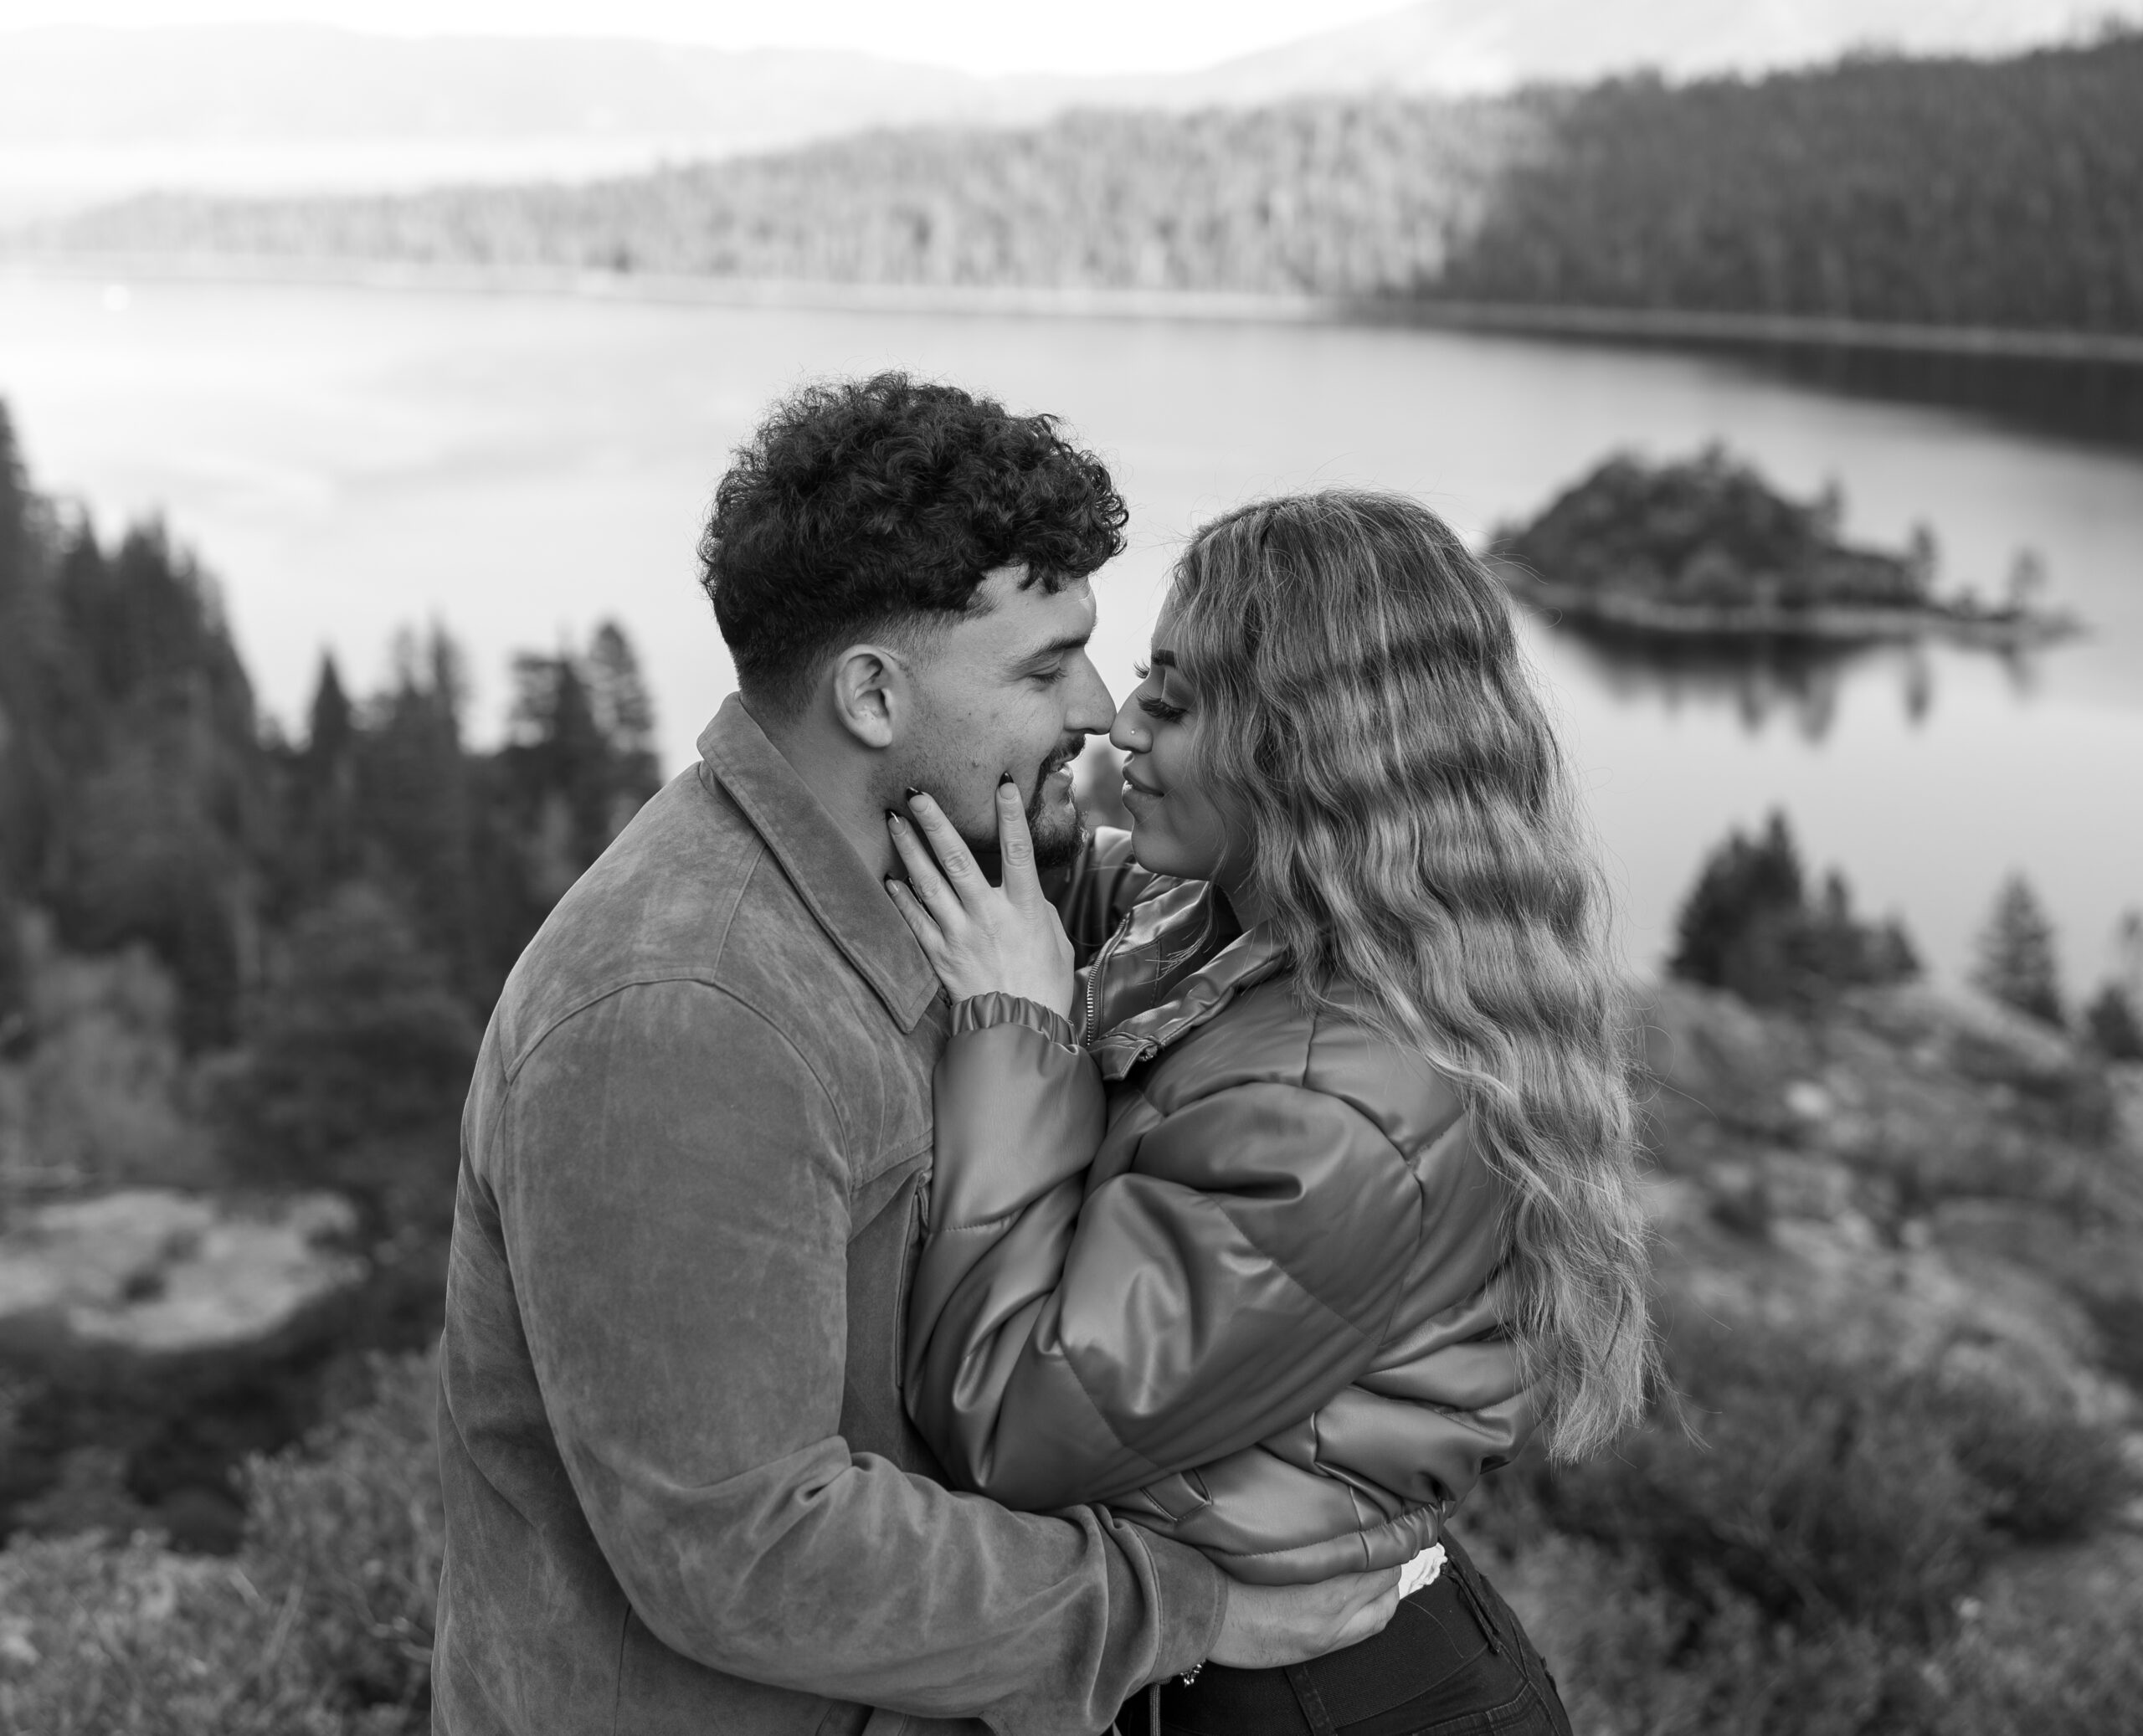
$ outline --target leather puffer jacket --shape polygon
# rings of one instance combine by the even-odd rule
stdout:
[[[1442,1523],[1482,1474],[1516,1454],[1537,1420],[1503,1326],[1499,1273],[1508,1189],[1482,1158],[1457,1095],[1442,1072],[1352,1021],[1301,1009],[1269,932],[1241,932],[1209,886],[1147,876],[1129,864],[1128,835],[1104,833],[1060,904],[1077,942],[1129,908],[1082,976],[1079,1029],[1033,1002],[994,994],[958,1003],[936,1079],[936,1157],[928,1226],[911,1292],[903,1374],[909,1412],[957,1483],[1028,1510],[1097,1502],[1202,1551],[1240,1580],[1292,1584],[1403,1562],[1437,1540]]]

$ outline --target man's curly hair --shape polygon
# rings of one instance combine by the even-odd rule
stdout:
[[[819,659],[859,637],[930,617],[950,619],[972,609],[976,590],[990,570],[1024,562],[1029,578],[1051,592],[1090,574],[1122,550],[1128,511],[1102,461],[1065,440],[1051,415],[1014,416],[995,400],[890,371],[865,379],[809,385],[779,404],[742,448],[719,485],[699,549],[702,580],[747,697],[789,713],[803,702]]]

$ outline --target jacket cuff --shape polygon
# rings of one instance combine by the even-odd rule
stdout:
[[[1159,1595],[1159,1616],[1154,1682],[1188,1673],[1207,1660],[1218,1642],[1227,1606],[1230,1587],[1229,1577],[1197,1549],[1134,1526],[1130,1528],[1147,1548],[1153,1564]]]
[[[991,992],[964,999],[953,1004],[951,1011],[951,1035],[956,1035],[1004,1025],[1023,1025],[1067,1049],[1077,1050],[1077,1037],[1067,1019],[1054,1010],[1025,998],[1002,992]]]

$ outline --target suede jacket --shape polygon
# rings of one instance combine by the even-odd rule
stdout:
[[[1302,1009],[1269,932],[1240,932],[1208,886],[1144,876],[1129,865],[1126,835],[1107,833],[1059,903],[1077,940],[1129,907],[1082,978],[1077,1027],[1030,1002],[997,994],[959,1002],[936,1075],[936,1155],[927,1234],[912,1292],[903,1386],[911,1415],[957,1482],[1012,1506],[1037,1510],[1098,1501],[1159,1534],[1195,1545],[1238,1579],[1288,1584],[1403,1562],[1438,1539],[1442,1523],[1484,1471],[1515,1455],[1537,1420],[1504,1330],[1500,1275],[1508,1191],[1484,1161],[1447,1077],[1352,1020]]]
[[[561,902],[514,970],[486,1035],[469,1100],[450,1263],[439,1419],[445,1542],[434,1662],[434,1729],[457,1736],[920,1736],[922,1732],[1077,1736],[1099,1729],[1138,1687],[1205,1656],[1224,1614],[1226,1579],[1196,1553],[1090,1506],[1033,1515],[953,1491],[901,1408],[900,1331],[932,1154],[930,1081],[947,1026],[936,978],[876,879],[747,711],[732,700],[701,738],[704,761],[655,797]]]

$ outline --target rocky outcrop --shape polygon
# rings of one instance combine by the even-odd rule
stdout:
[[[74,1355],[86,1352],[124,1352],[146,1358],[215,1355],[256,1348],[283,1339],[313,1311],[362,1281],[367,1263],[338,1246],[357,1230],[355,1210],[337,1195],[309,1194],[254,1202],[234,1202],[161,1189],[132,1189],[92,1198],[18,1209],[0,1234],[0,1354]]]
[[[1813,1014],[1758,1009],[1730,994],[1668,980],[1647,1006],[1643,1032],[1654,1084],[1647,1108],[1669,1297],[1715,1315],[1803,1327],[1842,1352],[1997,1384],[2033,1401],[2135,1426],[2143,1416],[2143,1152],[2130,1119],[2131,1081],[2053,1029],[1971,993],[1915,984],[1848,993]]]
[[[162,1530],[188,1547],[230,1547],[242,1517],[230,1471],[246,1453],[278,1448],[311,1424],[338,1358],[365,1333],[374,1266],[348,1246],[359,1220],[349,1202],[326,1193],[246,1199],[143,1188],[15,1208],[0,1225],[0,1531]]]

